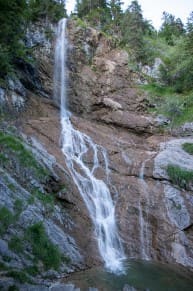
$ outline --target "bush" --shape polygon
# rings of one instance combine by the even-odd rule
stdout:
[[[192,184],[193,182],[193,171],[189,171],[179,167],[180,166],[174,165],[168,165],[167,169],[167,173],[172,183],[178,185],[180,188],[189,189],[190,184]]]

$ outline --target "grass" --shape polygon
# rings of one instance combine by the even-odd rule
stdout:
[[[23,201],[20,199],[16,199],[14,203],[15,218],[17,218],[15,219],[19,218],[20,215],[23,209]]]
[[[9,248],[10,249],[15,252],[18,253],[22,253],[23,251],[23,244],[22,239],[21,239],[17,236],[13,236],[9,242],[8,244]]]
[[[61,264],[62,260],[62,255],[59,250],[59,248],[50,241],[45,231],[45,229],[42,223],[42,221],[31,226],[27,229],[25,237],[28,240],[32,247],[32,252],[35,258],[35,262],[42,261],[43,264],[46,270],[53,268],[54,269],[58,270]]]
[[[10,210],[5,207],[1,207],[0,210],[0,234],[3,235],[7,230],[9,226],[13,223],[14,223],[14,216]]]
[[[170,119],[171,122],[170,127],[174,126],[178,126],[181,125],[186,122],[192,122],[193,120],[193,92],[186,93],[182,94],[177,94],[172,87],[170,87],[162,86],[156,83],[150,83],[152,84],[144,85],[140,86],[140,88],[148,93],[150,104],[153,104],[149,110],[150,112],[154,112],[157,114],[161,114],[165,116]]]
[[[7,272],[6,276],[13,278],[20,283],[31,283],[31,279],[29,277],[26,273],[27,272],[22,271],[18,271],[12,270],[8,272]]]
[[[3,153],[4,154],[1,153],[0,159],[5,163],[9,161],[6,158],[4,153],[11,155],[10,154],[10,153],[16,157],[23,168],[24,167],[25,167],[33,169],[37,177],[43,178],[44,177],[48,175],[48,172],[41,166],[38,163],[31,152],[27,149],[25,147],[21,140],[19,138],[9,134],[2,132],[0,132],[0,149]]]
[[[49,193],[42,193],[38,188],[34,188],[31,193],[31,195],[29,199],[28,198],[28,203],[30,204],[34,204],[36,198],[45,206],[47,213],[51,214],[54,210],[55,201],[55,197],[54,194]]]
[[[184,189],[188,189],[190,184],[193,183],[193,171],[189,171],[179,167],[180,166],[174,165],[168,165],[167,169],[167,173],[172,183],[179,186],[179,187]]]
[[[182,146],[182,147],[184,150],[185,151],[191,155],[193,155],[193,143],[184,143]]]

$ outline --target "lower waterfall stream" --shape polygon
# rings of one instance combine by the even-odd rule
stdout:
[[[118,273],[123,271],[123,261],[125,257],[121,241],[118,232],[115,219],[115,208],[108,185],[108,160],[106,152],[104,148],[94,143],[90,137],[73,128],[73,126],[70,120],[70,113],[67,109],[66,102],[66,83],[66,61],[67,39],[65,34],[66,24],[66,19],[63,19],[59,22],[55,54],[55,72],[54,76],[55,90],[54,94],[56,98],[60,97],[61,103],[61,125],[62,129],[61,136],[62,151],[65,157],[66,163],[69,171],[86,205],[95,228],[95,236],[98,242],[99,253],[104,261],[106,269],[112,272]],[[96,171],[102,168],[106,175],[105,182],[95,177]],[[91,170],[89,167],[84,161],[88,153],[92,153],[92,165]]]

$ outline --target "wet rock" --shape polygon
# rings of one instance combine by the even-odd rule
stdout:
[[[6,102],[6,98],[5,91],[3,88],[0,88],[0,104],[2,105]]]
[[[18,95],[17,94],[13,92],[11,95],[12,104],[14,108],[17,112],[21,111],[23,109],[25,105],[25,100],[22,96]]]
[[[181,194],[181,191],[177,189],[170,185],[164,185],[164,191],[166,199],[166,206],[168,213],[169,218],[170,218],[172,223],[173,223],[181,230],[185,229],[186,228],[190,225],[190,215],[187,209],[185,204],[184,199]]]

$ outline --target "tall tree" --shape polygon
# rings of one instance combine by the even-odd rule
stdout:
[[[24,50],[23,48],[23,44],[21,40],[24,34],[25,23],[26,17],[26,12],[27,6],[25,0],[10,0],[8,1],[0,0],[0,27],[1,25],[0,34],[0,76],[5,75],[11,68],[11,64],[15,58],[19,57],[23,54]]]
[[[104,9],[107,7],[107,3],[106,0],[77,0],[76,3],[76,9],[79,17],[81,18],[89,14],[92,10],[101,8]]]
[[[184,26],[180,18],[175,19],[175,16],[169,13],[165,12],[163,12],[163,14],[162,18],[163,22],[161,28],[159,32],[159,35],[164,38],[169,45],[174,45],[174,38],[178,37],[183,34],[184,34],[185,30],[184,31]]]
[[[109,5],[110,12],[111,18],[111,25],[114,33],[115,32],[116,34],[120,34],[120,29],[121,19],[123,14],[121,6],[124,3],[119,0],[110,0]]]
[[[55,22],[62,18],[66,16],[65,1],[66,0],[29,0],[29,5],[30,15],[32,19],[33,20],[37,20],[42,18],[46,18],[50,20],[51,21]]]
[[[144,40],[143,35],[144,37],[145,29],[146,25],[144,20],[143,17],[141,6],[139,5],[138,1],[135,0],[131,2],[126,11],[122,20],[122,25],[123,44],[127,45],[133,53],[134,57],[137,61],[143,61],[144,55],[144,51],[145,47]]]

